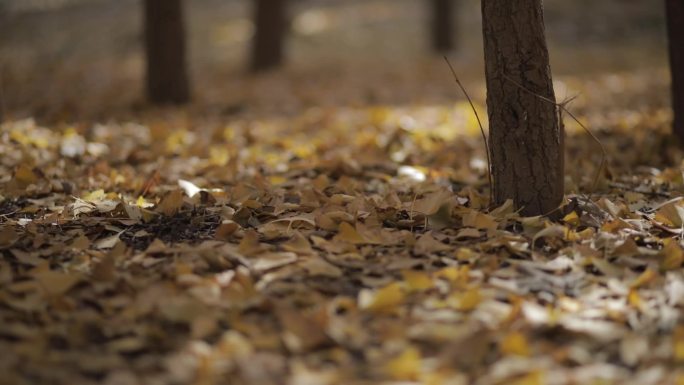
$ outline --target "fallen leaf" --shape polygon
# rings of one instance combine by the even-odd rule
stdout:
[[[497,230],[498,224],[493,216],[474,210],[469,210],[463,217],[463,225],[465,226],[483,230]]]
[[[338,242],[345,242],[353,244],[364,244],[368,243],[366,239],[360,234],[356,230],[356,229],[346,222],[341,222],[338,229],[338,233],[333,239],[333,241]]]
[[[375,291],[371,291],[365,290],[360,293],[359,300],[360,308],[375,313],[384,313],[393,312],[397,307],[403,303],[406,295],[404,289],[400,283],[395,282]]]
[[[418,239],[413,248],[414,253],[421,255],[426,255],[431,253],[447,251],[452,249],[452,247],[437,240],[429,233],[425,233]]]
[[[517,332],[512,332],[505,336],[503,340],[501,341],[500,348],[503,354],[507,355],[530,356],[530,350],[527,339],[523,333]]]
[[[156,207],[155,211],[163,215],[168,216],[172,216],[179,211],[183,204],[183,199],[184,195],[182,190],[173,190],[164,196]]]
[[[36,273],[34,276],[36,280],[47,295],[53,297],[61,296],[65,294],[82,280],[81,275],[73,273],[69,274],[48,270]]]
[[[419,350],[413,347],[408,347],[400,354],[385,365],[385,372],[392,378],[396,380],[409,381],[416,380],[420,374],[421,366],[421,355]]]

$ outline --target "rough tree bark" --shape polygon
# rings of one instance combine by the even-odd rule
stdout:
[[[186,62],[185,33],[182,4],[182,0],[144,0],[146,59],[146,81],[148,101],[157,104],[181,104],[189,101],[189,85]]]
[[[666,0],[667,25],[670,63],[672,83],[672,108],[674,117],[673,124],[673,131],[683,144],[684,142],[684,39],[684,2],[681,0]]]
[[[274,68],[280,66],[283,60],[283,50],[284,41],[287,30],[287,19],[286,14],[287,0],[254,0],[254,22],[256,29],[252,47],[252,54],[251,71],[258,72]]]
[[[444,52],[452,50],[455,48],[454,27],[454,4],[455,0],[431,0],[432,23],[431,28],[433,49],[438,52]]]
[[[562,200],[564,189],[564,136],[555,105],[549,102],[555,100],[544,30],[542,0],[482,0],[483,27],[487,91],[487,106],[489,118],[494,198],[497,205],[510,198],[523,215],[539,215],[548,213],[558,207]]]

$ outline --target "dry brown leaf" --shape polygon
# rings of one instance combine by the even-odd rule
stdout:
[[[338,233],[333,239],[333,241],[338,242],[345,242],[353,244],[363,244],[370,243],[360,234],[359,234],[353,226],[346,222],[341,222],[338,229]]]
[[[168,216],[172,216],[176,214],[181,208],[183,204],[184,195],[182,190],[177,189],[168,193],[164,196],[156,207],[155,211],[163,215]]]
[[[231,220],[223,220],[221,224],[217,228],[214,235],[217,240],[222,240],[226,241],[230,239],[233,235],[240,227],[237,223]]]
[[[476,229],[489,230],[497,230],[498,224],[493,216],[474,210],[468,210],[463,217],[463,225],[468,227],[472,227]]]
[[[452,249],[452,247],[437,240],[429,233],[425,233],[419,238],[413,247],[414,253],[421,255],[425,255],[433,253],[447,251]]]
[[[257,272],[263,272],[280,267],[294,263],[298,260],[297,254],[290,252],[265,252],[254,256],[250,260],[252,268]]]
[[[66,273],[62,273],[50,270],[35,272],[34,277],[42,289],[48,296],[55,297],[61,296],[65,294],[80,282],[82,281],[82,277],[80,274],[72,273],[68,274]]]
[[[661,265],[661,269],[666,270],[673,270],[681,268],[684,263],[684,251],[677,241],[669,239],[665,241],[665,246],[662,251],[663,259]]]
[[[282,244],[283,250],[294,252],[300,255],[309,255],[314,253],[314,251],[309,240],[298,231],[295,231],[290,239],[286,242]]]
[[[432,215],[438,212],[441,206],[447,204],[449,200],[453,197],[453,193],[446,190],[442,190],[428,194],[424,197],[415,201],[411,206],[411,210],[415,212],[421,213],[425,215]]]

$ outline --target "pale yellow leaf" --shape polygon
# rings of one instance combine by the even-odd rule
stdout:
[[[420,373],[421,365],[421,353],[416,347],[408,347],[399,355],[390,361],[385,366],[385,372],[391,377],[396,380],[402,380],[409,381],[417,379]]]
[[[505,336],[500,345],[500,349],[502,353],[506,355],[510,355],[529,356],[530,352],[529,345],[527,339],[525,335],[519,332],[512,332]]]
[[[361,308],[365,309],[372,312],[381,313],[393,312],[396,308],[404,302],[406,294],[404,289],[400,283],[394,282],[374,292],[361,291],[364,293],[369,293],[365,299],[360,299]]]
[[[412,270],[405,270],[401,272],[407,287],[411,292],[428,290],[434,286],[431,276],[425,272]]]

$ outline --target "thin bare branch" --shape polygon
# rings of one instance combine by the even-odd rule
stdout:
[[[481,132],[485,147],[487,160],[487,171],[490,194],[490,205],[494,205],[493,188],[493,184],[491,170],[491,158],[489,146],[488,142],[483,125],[481,121],[478,113],[470,97],[465,88],[458,77],[454,68],[451,64],[448,58],[445,55],[444,58],[457,84],[467,99],[475,116],[479,126]]]
[[[585,126],[572,112],[568,110],[566,106],[569,102],[573,101],[576,97],[571,98],[563,102],[559,103],[536,93],[528,89],[511,78],[511,77],[504,73],[503,76],[509,81],[524,91],[542,100],[552,104],[564,112],[576,122],[600,147],[602,155],[600,164],[592,184],[591,191],[595,191],[601,174],[602,174],[606,166],[607,160],[607,152],[603,144],[588,127]]]

